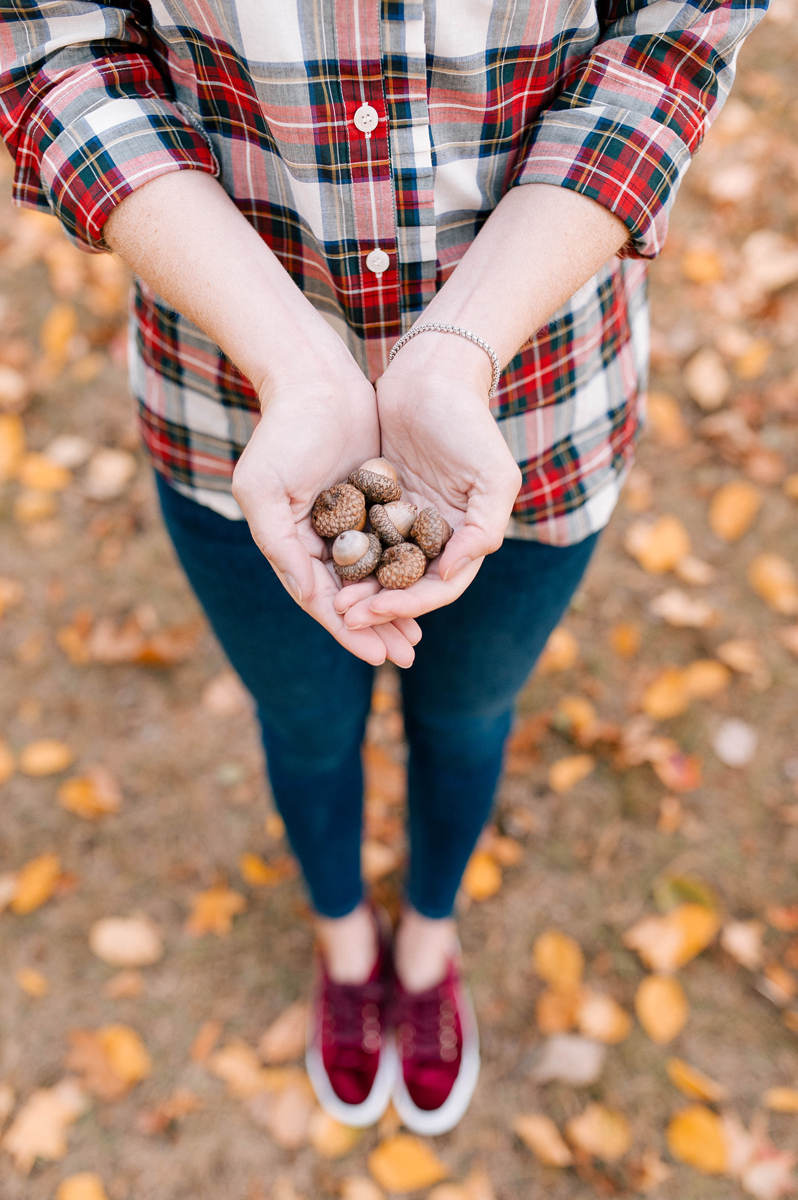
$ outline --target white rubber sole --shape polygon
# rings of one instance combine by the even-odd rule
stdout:
[[[393,1090],[393,1103],[404,1126],[412,1132],[423,1135],[434,1136],[448,1132],[458,1124],[468,1109],[476,1087],[480,1070],[479,1038],[476,1017],[468,986],[462,981],[457,999],[463,1038],[463,1048],[460,1069],[449,1096],[440,1108],[433,1110],[423,1110],[415,1104],[406,1087],[397,1054],[397,1067],[396,1080]]]
[[[376,1124],[384,1114],[391,1099],[398,1072],[398,1059],[393,1041],[390,1037],[384,1040],[380,1053],[380,1061],[371,1091],[364,1101],[357,1105],[348,1104],[340,1099],[333,1089],[324,1065],[320,1048],[314,1044],[309,1044],[305,1056],[306,1069],[319,1104],[331,1116],[343,1124],[357,1128],[364,1128]]]

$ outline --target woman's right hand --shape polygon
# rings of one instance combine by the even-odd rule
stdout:
[[[313,528],[309,514],[319,492],[343,480],[364,461],[379,455],[380,441],[375,392],[341,343],[341,350],[325,357],[323,370],[303,361],[294,376],[268,381],[261,388],[263,414],[235,470],[232,490],[249,524],[254,539],[293,598],[349,651],[375,666],[389,659],[401,667],[410,667],[421,632],[415,620],[402,618],[376,628],[349,629],[334,604],[343,585],[334,570],[329,547]],[[374,577],[365,585],[380,589]]]

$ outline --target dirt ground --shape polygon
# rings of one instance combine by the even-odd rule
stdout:
[[[682,443],[657,426],[640,444],[639,466],[564,625],[579,644],[574,665],[532,677],[521,701],[521,717],[556,713],[562,697],[578,695],[592,702],[600,720],[628,731],[658,670],[712,657],[730,640],[747,640],[761,660],[752,672],[734,670],[722,690],[651,726],[701,762],[703,781],[661,809],[669,791],[649,764],[623,765],[614,733],[590,748],[597,766],[585,779],[559,794],[549,785],[550,764],[580,752],[561,717],[524,725],[501,787],[496,823],[521,861],[502,867],[502,887],[485,901],[463,899],[462,938],[481,1028],[484,1067],[472,1108],[455,1132],[429,1142],[456,1182],[483,1167],[499,1200],[558,1200],[636,1194],[643,1152],[653,1148],[670,1170],[652,1192],[664,1200],[723,1200],[745,1194],[730,1175],[707,1175],[673,1157],[664,1134],[670,1118],[689,1103],[668,1078],[665,1062],[677,1055],[725,1087],[724,1111],[766,1126],[777,1151],[798,1150],[798,1114],[765,1111],[762,1098],[769,1087],[798,1087],[798,1018],[790,993],[798,984],[798,789],[798,659],[780,638],[797,616],[773,611],[748,582],[751,562],[767,551],[798,568],[798,503],[784,485],[798,470],[798,270],[784,286],[745,287],[748,237],[765,229],[798,241],[798,8],[784,0],[744,47],[733,100],[682,187],[666,252],[652,268],[653,392],[677,399],[687,431]],[[0,789],[0,877],[45,853],[58,853],[61,873],[52,897],[26,915],[0,914],[0,1076],[15,1092],[12,1121],[35,1091],[62,1080],[70,1033],[122,1023],[138,1031],[152,1060],[152,1071],[118,1100],[95,1099],[69,1130],[65,1156],[39,1159],[27,1175],[0,1149],[0,1200],[53,1200],[60,1181],[81,1171],[97,1172],[111,1200],[314,1200],[339,1195],[344,1178],[368,1176],[367,1157],[389,1129],[370,1130],[338,1160],[270,1132],[190,1050],[204,1022],[220,1022],[219,1046],[240,1038],[253,1048],[269,1023],[309,987],[312,939],[301,883],[291,875],[270,805],[255,722],[225,675],[224,657],[204,626],[160,524],[124,381],[124,302],[114,269],[77,263],[45,224],[11,209],[9,165],[5,159],[0,216],[0,362],[27,382],[31,395],[22,417],[29,450],[40,451],[61,434],[135,454],[136,476],[108,500],[91,498],[84,466],[59,493],[0,482],[0,577],[23,586],[0,619],[0,732],[14,756],[39,739],[60,739],[74,751],[74,764],[59,775],[13,774]],[[684,894],[702,883],[723,920],[764,921],[764,964],[781,970],[777,994],[715,941],[678,973],[691,1009],[685,1028],[669,1045],[656,1044],[637,1021],[590,1086],[535,1082],[544,1037],[535,1015],[542,989],[530,956],[537,936],[553,926],[576,939],[586,955],[586,979],[630,1010],[645,967],[621,938],[662,899],[662,880],[675,879]],[[609,1163],[578,1154],[575,1168],[544,1167],[512,1130],[517,1113],[547,1113],[560,1128],[593,1100],[626,1114],[632,1137],[629,1153]],[[390,672],[384,673],[373,720],[368,835],[394,854],[402,851],[395,797],[404,753]],[[644,570],[624,548],[625,534],[642,517],[675,514],[689,533],[693,555],[715,569],[703,584]],[[89,949],[88,932],[97,918],[145,913],[161,931],[166,953],[127,982]],[[711,531],[707,510],[719,487],[733,480],[753,481],[764,499],[748,533],[730,543]],[[84,820],[55,799],[65,779],[104,766],[122,788],[119,811],[97,820]],[[223,879],[247,901],[228,934],[194,936],[185,929],[195,896]],[[673,586],[717,610],[717,622],[679,628],[652,614],[651,601]],[[696,403],[688,365],[707,347],[729,382],[716,414]],[[719,728],[737,717],[758,736],[748,764],[727,766],[712,748]],[[240,873],[245,852],[276,866],[274,886],[255,886]],[[157,1114],[179,1088],[196,1110],[169,1120]],[[639,631],[639,650],[618,654],[619,623]],[[106,617],[118,662],[104,661],[97,626]],[[389,900],[400,876],[394,871],[375,886]],[[791,248],[778,243],[770,258],[786,262]],[[44,977],[45,996],[29,980],[26,970]],[[133,649],[119,649],[124,619]]]

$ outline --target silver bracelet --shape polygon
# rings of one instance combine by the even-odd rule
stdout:
[[[497,355],[490,345],[467,329],[449,324],[433,323],[425,323],[413,327],[394,344],[389,354],[389,364],[393,360],[398,351],[413,338],[424,331],[430,331],[456,334],[463,337],[477,345],[484,350],[489,357],[492,365],[492,377],[489,395],[489,399],[493,398],[497,391],[501,373],[500,363]]]

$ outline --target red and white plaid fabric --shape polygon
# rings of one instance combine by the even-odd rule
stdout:
[[[712,116],[729,93],[739,44],[767,9],[767,0],[238,0],[132,0],[128,4],[85,0],[0,0],[0,129],[16,161],[15,201],[56,212],[73,240],[86,249],[102,249],[102,223],[125,195],[161,173],[188,168],[214,173],[304,292],[340,334],[372,381],[385,369],[389,349],[444,283],[498,201],[513,186],[542,181],[579,191],[612,210],[629,227],[630,246],[564,305],[505,369],[493,411],[524,475],[509,533],[556,544],[575,543],[607,523],[632,452],[647,361],[645,262],[661,249],[675,192]],[[241,515],[229,490],[233,468],[258,418],[254,390],[204,334],[139,284],[133,302],[132,374],[144,438],[155,465],[177,488],[233,518]],[[353,118],[364,103],[377,112],[376,128],[363,133]],[[387,268],[375,274],[366,259],[377,248],[387,255]]]

